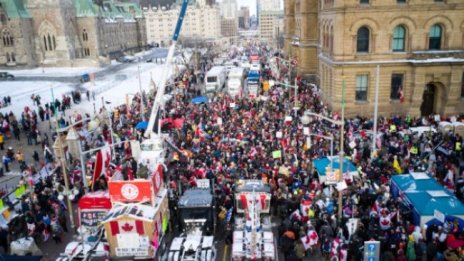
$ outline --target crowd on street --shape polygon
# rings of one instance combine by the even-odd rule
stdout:
[[[193,71],[186,70],[177,76],[174,82],[183,82],[182,87],[178,85],[166,87],[173,97],[166,103],[161,119],[183,119],[183,126],[162,125],[161,129],[170,133],[170,139],[175,146],[167,161],[168,174],[167,178],[173,203],[188,188],[196,186],[196,179],[213,179],[218,213],[233,207],[235,182],[240,179],[259,179],[270,185],[272,192],[272,214],[280,219],[278,251],[284,253],[286,261],[302,260],[316,253],[328,259],[336,257],[340,260],[363,260],[364,241],[377,240],[381,241],[381,260],[459,260],[464,257],[464,222],[448,222],[442,225],[414,226],[410,209],[402,200],[391,196],[389,182],[392,176],[415,171],[426,172],[459,198],[464,196],[464,182],[462,137],[452,132],[426,132],[419,134],[407,131],[412,127],[425,125],[435,127],[442,120],[433,117],[417,118],[406,116],[380,117],[377,124],[378,134],[374,140],[367,130],[372,130],[374,122],[371,118],[356,117],[345,119],[343,134],[336,125],[315,116],[307,125],[300,120],[306,110],[337,120],[341,117],[324,105],[319,88],[302,80],[297,81],[298,89],[296,97],[282,86],[275,85],[255,99],[229,96],[225,93],[217,93],[207,103],[197,104],[190,102],[196,95],[196,78]],[[20,120],[12,113],[0,116],[0,147],[3,154],[3,171],[9,172],[10,165],[17,161],[25,174],[22,182],[34,186],[34,193],[20,200],[24,216],[8,227],[10,240],[18,238],[20,233],[46,240],[52,239],[59,244],[61,236],[68,228],[65,216],[67,210],[58,188],[64,185],[62,166],[50,149],[50,144],[55,138],[38,131],[37,124],[49,120],[56,115],[59,126],[63,127],[90,115],[65,114],[72,104],[80,102],[80,94],[76,92],[43,107],[36,97],[33,106],[24,108]],[[87,131],[88,120],[82,123],[80,133],[84,150],[103,146],[104,142],[119,142],[107,176],[121,175],[122,179],[147,178],[147,168],[134,160],[129,143],[131,139],[142,139],[142,130],[135,128],[142,119],[142,102],[150,109],[154,99],[155,91],[135,95],[129,103],[117,106],[110,113],[109,123],[104,123],[100,131]],[[347,187],[342,193],[342,217],[337,217],[339,191],[321,182],[312,160],[338,154],[340,135],[345,135],[343,147],[344,154],[357,168],[358,175],[342,174]],[[22,132],[30,145],[42,144],[42,153],[34,152],[34,163],[24,162],[24,151],[3,148],[4,139],[21,139]],[[66,158],[70,167],[72,189],[79,191],[76,201],[84,192],[79,161],[67,154]],[[315,137],[309,144],[304,129],[309,128],[309,133],[333,138],[333,149],[329,139]],[[43,169],[55,173],[44,179],[32,180],[34,176]],[[101,176],[94,189],[107,189],[105,176]],[[352,230],[345,225],[351,217],[359,220],[358,226]],[[263,80],[272,78],[270,70],[264,70]],[[0,247],[5,241],[4,230],[0,230]],[[90,157],[87,172],[91,173],[92,161]],[[274,157],[273,151],[281,150],[280,156]],[[294,111],[295,98],[300,107]],[[437,151],[437,145],[449,153]],[[376,151],[371,150],[373,141],[376,145]],[[230,238],[230,230],[223,237]],[[461,240],[463,244],[454,244]]]

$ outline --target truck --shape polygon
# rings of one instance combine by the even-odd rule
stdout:
[[[276,247],[272,230],[270,210],[271,192],[269,185],[264,184],[262,180],[238,180],[236,185],[234,206],[235,204],[236,214],[233,235],[231,261],[239,261],[262,260],[271,261],[276,260]]]
[[[204,92],[206,93],[210,93],[215,92],[220,90],[225,86],[226,76],[226,68],[223,66],[213,66],[207,73],[205,79],[205,88]]]
[[[214,242],[214,233],[216,222],[216,217],[215,213],[214,200],[209,180],[205,179],[201,180],[197,180],[197,184],[203,184],[203,186],[186,190],[182,196],[178,201],[177,207],[178,219],[177,221],[179,226],[180,235],[174,237],[168,250],[161,260],[166,261],[185,261],[189,260],[202,261],[212,261],[217,259],[217,253]]]
[[[254,70],[250,71],[249,72],[247,78],[247,92],[250,98],[257,98],[259,92],[260,84],[260,75],[258,71],[252,71]]]
[[[239,67],[235,67],[237,68],[234,68],[229,72],[227,84],[227,91],[230,96],[235,97],[237,96],[241,98],[243,90],[244,74],[244,69]]]

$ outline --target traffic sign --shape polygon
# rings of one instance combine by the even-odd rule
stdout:
[[[380,242],[378,241],[365,241],[364,244],[364,260],[367,261],[378,261],[380,257]]]

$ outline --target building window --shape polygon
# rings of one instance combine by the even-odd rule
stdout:
[[[406,3],[406,0],[397,0],[397,3],[400,4]]]
[[[464,71],[462,75],[461,86],[461,98],[464,98]]]
[[[10,54],[8,53],[6,53],[7,64],[8,63],[11,61],[10,56]]]
[[[442,28],[440,25],[436,24],[432,26],[429,32],[429,50],[440,50],[441,48],[442,32]]]
[[[369,4],[369,0],[360,0],[360,4]]]
[[[56,48],[56,43],[55,36],[53,35],[47,34],[47,36],[43,35],[44,47],[45,51],[54,51]]]
[[[84,41],[88,41],[88,35],[86,31],[86,29],[84,29],[82,34],[83,40]]]
[[[11,46],[15,45],[14,44],[13,38],[8,30],[4,30],[2,34],[3,43],[5,47]]]
[[[401,93],[401,92],[403,89],[403,74],[392,74],[391,81],[391,90],[390,99],[392,100],[396,100],[400,99]]]
[[[44,43],[44,47],[45,51],[48,51],[47,44],[46,36],[43,36]]]
[[[404,27],[400,25],[395,28],[393,34],[393,51],[396,52],[403,52],[405,49],[405,33],[406,31]]]
[[[355,100],[358,101],[367,101],[368,82],[368,76],[367,74],[365,75],[357,75],[356,80],[356,87]]]
[[[364,26],[360,28],[357,33],[357,52],[368,52],[369,50],[369,29],[366,27]]]
[[[12,62],[16,62],[15,54],[13,53],[11,53],[11,60]]]

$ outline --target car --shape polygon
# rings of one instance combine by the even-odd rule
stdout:
[[[0,72],[0,80],[14,80],[15,77],[13,77],[15,76],[7,72]]]

